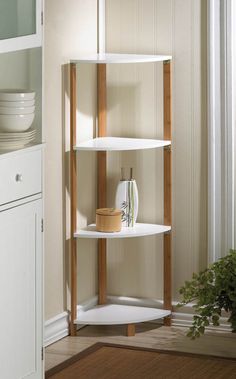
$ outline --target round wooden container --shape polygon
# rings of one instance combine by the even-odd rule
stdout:
[[[108,232],[110,233],[115,232],[119,232],[121,229],[121,210],[112,208],[101,208],[96,210],[96,230],[102,232]]]

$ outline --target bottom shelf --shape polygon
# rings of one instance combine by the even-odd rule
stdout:
[[[86,311],[81,311],[78,316],[78,318],[73,322],[76,324],[99,325],[110,325],[127,324],[143,322],[162,318],[167,316],[171,314],[172,311],[153,308],[134,306],[125,305],[109,304],[103,305],[97,305],[90,309]]]

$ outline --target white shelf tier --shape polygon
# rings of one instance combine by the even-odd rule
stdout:
[[[141,223],[137,223],[134,227],[122,227],[120,232],[109,233],[101,232],[96,231],[96,225],[94,224],[88,225],[87,227],[80,230],[74,233],[74,237],[79,238],[97,238],[95,239],[102,238],[125,238],[138,237],[152,235],[165,233],[171,230],[171,226],[160,225],[154,224]]]
[[[169,60],[173,59],[172,58],[172,56],[166,55],[154,55],[132,54],[98,54],[94,53],[96,54],[82,55],[70,60],[71,63],[88,63],[99,64],[124,63],[135,63],[156,62],[161,62]]]
[[[79,313],[77,319],[73,322],[76,324],[99,325],[112,325],[125,324],[136,323],[159,319],[167,316],[172,313],[168,310],[164,310],[153,308],[133,306],[110,304],[104,305],[98,305],[86,311]]]
[[[134,138],[130,138],[108,137],[100,137],[80,143],[74,147],[74,150],[85,151],[117,151],[149,149],[158,148],[171,145],[171,141],[167,140],[146,139]]]

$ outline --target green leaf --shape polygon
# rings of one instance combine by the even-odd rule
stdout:
[[[179,292],[182,298],[177,306],[179,307],[194,301],[193,307],[196,313],[193,317],[193,323],[187,335],[193,339],[197,338],[205,332],[205,327],[209,326],[209,321],[212,321],[213,325],[218,326],[220,322],[220,318],[222,310],[229,312],[230,316],[228,321],[231,323],[232,331],[236,332],[236,250],[230,250],[228,255],[220,259],[203,271],[199,273],[193,273],[192,280],[186,280],[185,285],[180,288]]]

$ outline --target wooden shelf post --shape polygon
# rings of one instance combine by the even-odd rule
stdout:
[[[76,172],[76,152],[73,148],[76,143],[76,120],[77,98],[77,90],[76,86],[77,82],[76,73],[76,64],[71,63],[70,66],[70,186],[71,216],[71,234],[70,239],[71,261],[70,263],[71,267],[71,310],[70,333],[72,336],[76,335],[76,326],[74,325],[74,321],[77,317],[77,247],[76,240],[74,237],[74,233],[76,230],[77,203]]]
[[[106,71],[106,64],[97,64],[97,96],[98,118],[98,137],[106,137]],[[99,239],[98,242],[98,304],[106,304],[107,288],[107,278],[106,255],[106,239]],[[97,152],[97,159],[98,168],[97,185],[98,187],[97,192],[97,196],[98,208],[102,208],[106,207],[107,190],[106,185],[106,160],[107,152]]]
[[[167,146],[169,147],[164,148],[164,224],[172,226],[172,184],[171,147]],[[169,232],[164,234],[164,309],[172,310],[172,258],[171,260],[172,241],[171,232]],[[163,63],[164,94],[164,139],[171,141],[172,137],[172,129],[171,104],[172,100],[171,98],[172,94],[171,89],[171,62],[169,61]],[[171,316],[164,318],[164,323],[167,327],[171,325]]]
[[[135,336],[135,324],[128,324],[127,326],[126,333],[127,337],[130,337]]]

